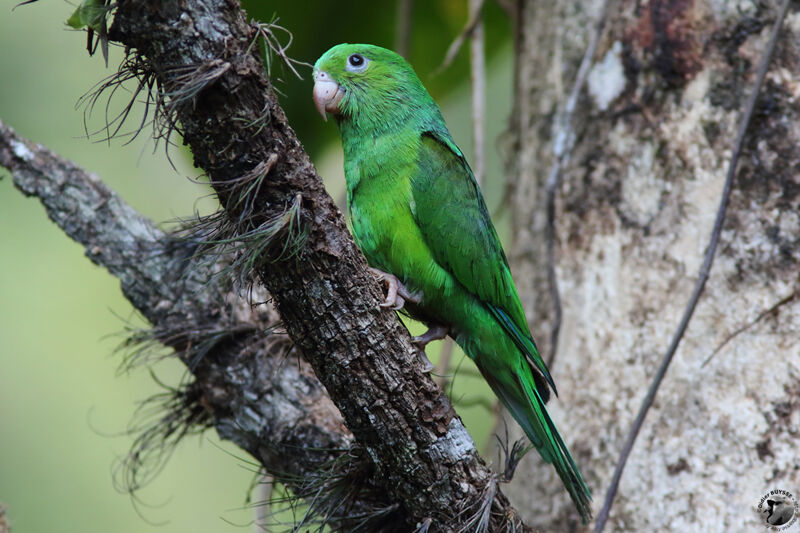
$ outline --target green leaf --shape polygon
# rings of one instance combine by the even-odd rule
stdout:
[[[105,17],[108,10],[104,0],[84,0],[66,22],[71,28],[79,29],[86,27],[99,32],[104,25],[105,21]]]

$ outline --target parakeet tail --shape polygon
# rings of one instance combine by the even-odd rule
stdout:
[[[534,383],[530,368],[525,368],[530,375],[521,375],[514,373],[512,378],[516,383],[506,385],[487,372],[477,362],[482,373],[496,395],[520,425],[527,436],[545,461],[553,465],[576,506],[585,525],[591,518],[591,493],[571,455],[546,409],[544,402]]]

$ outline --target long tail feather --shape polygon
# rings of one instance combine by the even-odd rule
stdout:
[[[484,376],[497,396],[517,421],[545,461],[553,465],[576,506],[585,525],[591,518],[591,493],[571,455],[552,420],[538,391],[532,384],[519,375],[515,375],[516,387],[509,387],[499,382],[491,375],[482,369]]]

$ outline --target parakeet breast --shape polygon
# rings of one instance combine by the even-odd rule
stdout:
[[[392,156],[400,149],[396,139],[381,137],[360,142],[350,150],[345,150],[345,171],[348,189],[348,205],[354,235],[359,246],[371,265],[401,277],[402,273],[394,272],[392,267],[399,268],[397,249],[404,236],[413,226],[411,210],[411,193],[409,181],[410,166],[402,163],[402,159]]]
[[[353,233],[357,244],[371,266],[394,275],[411,289],[430,293],[433,285],[441,291],[442,277],[430,274],[440,270],[415,220],[414,205],[411,184],[411,179],[417,169],[417,151],[419,147],[419,133],[405,135],[399,133],[344,142],[345,162],[345,171],[348,193],[348,205]]]

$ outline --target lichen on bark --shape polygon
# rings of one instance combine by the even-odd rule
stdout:
[[[561,396],[550,407],[598,500],[602,498],[624,439],[689,296],[707,244],[741,110],[776,13],[776,2],[741,3],[739,10],[724,2],[620,2],[614,2],[596,62],[619,42],[627,87],[602,111],[584,97],[576,125],[578,140],[557,198],[556,263],[564,315],[554,374]],[[799,345],[795,332],[800,308],[795,295],[800,257],[796,243],[798,169],[797,87],[789,74],[800,71],[798,12],[788,16],[740,165],[716,261],[704,294],[628,462],[608,529],[625,531],[670,530],[749,531],[764,524],[755,509],[761,495],[774,488],[794,488],[800,480],[794,438],[798,416],[795,384],[800,376]],[[539,118],[551,117],[561,97],[552,80],[535,74],[549,72],[571,73],[583,50],[570,35],[552,40],[527,32],[519,48],[518,106],[539,109]],[[529,126],[517,128],[516,188],[525,193],[513,197],[514,224],[535,238],[540,230],[529,213],[538,205],[550,159],[552,135],[528,115]],[[536,501],[554,501],[551,514],[526,515],[532,524],[551,531],[571,530],[568,501],[558,495],[558,483],[536,465],[526,465],[534,473],[518,476],[509,493],[523,510]],[[576,16],[568,15],[574,2],[546,3],[527,1],[522,15],[527,23],[556,27],[580,24],[587,29],[601,2],[581,3],[587,9]],[[512,253],[512,269],[523,278],[540,267],[524,249],[533,246],[523,238]],[[532,329],[540,338],[546,331],[547,286],[531,287],[540,298],[533,310]],[[703,367],[703,363],[723,341],[725,346]],[[662,10],[679,10],[666,19]]]

